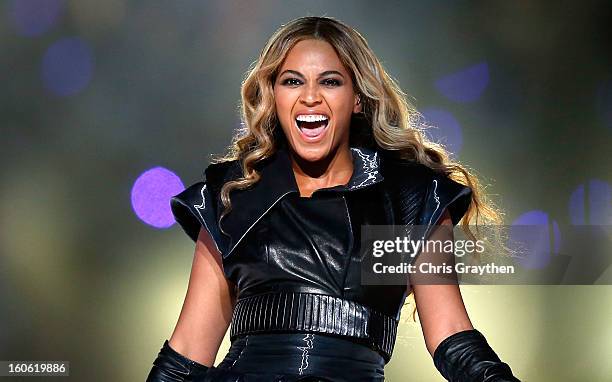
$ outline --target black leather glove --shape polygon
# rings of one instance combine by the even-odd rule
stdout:
[[[206,366],[191,360],[177,352],[169,346],[168,340],[166,340],[157,357],[153,363],[153,366],[145,382],[185,382],[190,381],[203,380],[209,368]]]
[[[433,359],[436,367],[445,378],[451,382],[520,382],[520,380],[513,376],[510,367],[506,363],[502,362],[487,342],[483,334],[474,329],[459,332],[449,336],[442,341],[435,350]]]

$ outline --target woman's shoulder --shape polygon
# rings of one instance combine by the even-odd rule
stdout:
[[[213,181],[224,180],[228,178],[234,177],[238,175],[237,171],[241,170],[240,169],[240,165],[238,159],[232,160],[215,161],[211,163],[205,168],[204,173],[207,181]]]
[[[424,184],[443,184],[454,189],[458,186],[467,187],[452,179],[448,173],[430,167],[417,161],[408,159],[400,158],[396,156],[385,153],[382,155],[381,168],[384,178],[392,182],[407,183],[415,184],[419,183]]]
[[[239,161],[237,160],[226,160],[211,163],[204,169],[204,175],[206,184],[209,190],[216,193],[226,182],[239,178],[242,174]]]
[[[386,157],[383,161],[382,171],[389,193],[401,206],[400,210],[407,211],[404,221],[416,221],[416,210],[421,210],[422,214],[418,220],[422,224],[428,224],[435,223],[443,213],[445,209],[449,209],[453,223],[457,224],[470,205],[472,192],[471,188],[452,179],[449,175],[431,168],[419,162],[393,157]],[[412,215],[407,212],[413,211]]]
[[[423,185],[429,183],[435,178],[444,175],[417,161],[402,158],[383,152],[381,160],[381,172],[387,183],[398,184],[403,184],[407,182],[413,185]]]

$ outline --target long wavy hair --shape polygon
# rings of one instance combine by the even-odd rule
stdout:
[[[236,189],[246,189],[259,181],[261,175],[255,166],[275,153],[283,136],[276,113],[273,87],[280,68],[291,48],[301,40],[316,39],[328,42],[335,50],[340,60],[352,77],[356,92],[360,94],[363,109],[351,122],[351,143],[392,151],[400,158],[420,163],[472,189],[471,202],[459,225],[470,238],[476,238],[469,225],[501,224],[503,214],[486,198],[483,188],[476,175],[464,165],[452,160],[443,145],[430,141],[424,133],[423,119],[393,78],[387,73],[363,36],[353,28],[331,17],[308,17],[295,19],[280,27],[271,37],[247,73],[241,88],[241,116],[243,128],[236,132],[226,155],[215,160],[215,162],[239,160],[242,170],[242,177],[225,183],[221,189],[221,199],[224,206],[222,217],[231,211],[230,192]]]

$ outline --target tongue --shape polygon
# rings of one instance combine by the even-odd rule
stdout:
[[[315,137],[322,133],[325,128],[327,124],[327,121],[319,121],[317,122],[301,122],[300,124],[300,128],[301,130],[304,134],[305,135],[309,137]]]

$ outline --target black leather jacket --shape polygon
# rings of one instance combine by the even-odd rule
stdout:
[[[421,164],[395,158],[385,151],[353,147],[354,173],[347,185],[318,190],[309,198],[300,198],[288,152],[282,148],[260,165],[261,179],[250,189],[231,192],[232,211],[220,220],[222,209],[219,193],[223,183],[241,176],[240,164],[236,161],[210,165],[205,171],[206,181],[195,183],[171,200],[171,207],[177,221],[192,239],[196,240],[201,226],[206,227],[222,256],[225,276],[237,285],[237,303],[232,321],[231,337],[258,332],[291,331],[318,332],[340,335],[375,348],[388,360],[391,356],[401,309],[407,294],[407,286],[361,285],[360,235],[362,225],[427,225],[426,237],[445,211],[449,210],[453,224],[457,224],[469,206],[472,190]]]

